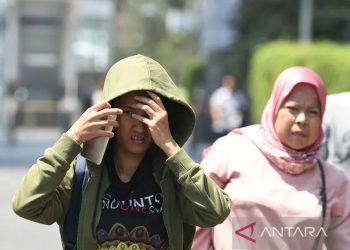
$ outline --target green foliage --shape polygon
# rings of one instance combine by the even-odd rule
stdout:
[[[204,81],[205,69],[205,65],[204,61],[200,58],[196,57],[193,57],[192,59],[188,61],[184,68],[185,68],[182,79],[183,88],[187,94],[189,100],[192,101],[194,97],[194,93],[193,92],[196,87],[200,87]]]
[[[295,66],[306,66],[311,68],[317,72],[323,79],[327,87],[329,93],[341,92],[350,90],[350,46],[328,42],[321,42],[306,44],[283,41],[279,41],[266,44],[258,47],[252,57],[250,68],[248,90],[251,101],[252,120],[255,122],[260,122],[261,113],[270,95],[275,80],[279,74],[288,67]]]
[[[245,81],[249,68],[250,56],[257,45],[278,39],[298,40],[298,33],[300,1],[265,0],[261,1],[253,0],[243,0],[241,4],[239,15],[232,20],[232,28],[237,31],[238,37],[236,41],[232,46],[231,52],[234,56],[233,68],[237,69],[243,77]],[[312,31],[313,39],[318,40],[330,40],[340,42],[344,42],[349,41],[350,37],[349,25],[350,21],[350,7],[349,0],[338,0],[334,1],[324,0],[316,0],[313,5],[313,18]]]
[[[232,19],[232,28],[237,31],[238,35],[237,40],[233,45],[231,50],[234,57],[232,67],[237,70],[241,76],[241,80],[245,82],[249,70],[248,66],[253,48],[257,45],[278,39],[296,39],[298,30],[298,5],[299,1],[291,1],[269,0],[260,1],[252,0],[244,0],[242,2],[238,17]]]
[[[349,25],[350,21],[350,17],[349,13],[350,9],[350,0],[339,0],[335,1],[323,0],[318,0],[314,2],[314,9],[315,7],[314,16],[314,29],[313,31],[314,37],[318,38],[329,39],[337,41],[348,41],[350,38]]]
[[[123,2],[122,6],[116,16],[116,38],[114,46],[114,56],[113,61],[116,61],[127,56],[135,54],[143,54],[151,57],[157,60],[167,71],[176,84],[180,87],[185,89],[186,94],[190,94],[191,90],[184,86],[182,82],[184,72],[187,70],[187,65],[192,59],[196,53],[198,45],[198,30],[194,30],[186,32],[178,32],[174,33],[167,29],[166,22],[167,12],[176,9],[180,12],[183,11],[194,11],[189,6],[192,1],[178,0],[165,1],[159,0],[131,0]]]
[[[186,3],[186,1],[184,0],[168,0],[169,7],[170,6],[176,8],[177,8],[181,9],[185,7]]]
[[[191,36],[183,34],[173,34],[165,37],[157,43],[157,45],[154,50],[155,56],[160,63],[165,67],[172,78],[176,84],[180,87],[185,88],[186,94],[190,93],[186,86],[184,86],[182,81],[184,72],[187,70],[187,66],[188,62],[191,62],[194,55],[194,51],[190,44],[193,44],[193,39]]]

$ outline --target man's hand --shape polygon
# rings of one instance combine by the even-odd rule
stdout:
[[[107,137],[111,138],[114,136],[114,132],[105,131],[105,127],[108,126],[118,127],[118,122],[113,120],[109,120],[107,119],[109,115],[120,115],[124,112],[120,109],[116,108],[111,108],[111,105],[107,102],[100,102],[87,109],[66,133],[70,137],[79,144],[81,144],[92,139],[96,137]]]
[[[135,96],[135,98],[138,102],[137,104],[131,105],[135,108],[139,109],[147,113],[148,118],[146,117],[135,114],[132,114],[133,118],[137,119],[147,125],[149,129],[154,142],[158,146],[165,152],[167,156],[171,156],[181,149],[172,136],[170,131],[168,119],[168,114],[161,100],[161,98],[154,93],[147,90],[147,92],[150,98],[142,96]]]

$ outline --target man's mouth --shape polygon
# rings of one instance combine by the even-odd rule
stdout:
[[[132,142],[137,144],[141,144],[145,142],[145,137],[143,136],[136,135],[132,135],[131,138]]]

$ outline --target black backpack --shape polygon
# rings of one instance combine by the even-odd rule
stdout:
[[[65,250],[71,250],[76,249],[77,234],[79,218],[82,197],[82,193],[85,189],[89,176],[88,169],[86,163],[86,159],[79,154],[77,157],[77,161],[74,174],[73,181],[73,188],[69,208],[65,217],[64,225],[63,229],[66,239],[66,245]]]

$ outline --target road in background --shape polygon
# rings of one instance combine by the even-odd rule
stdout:
[[[43,154],[45,148],[53,144],[61,132],[54,129],[49,129],[42,128],[38,129],[19,129],[16,134],[16,143],[8,144],[5,142],[0,142],[0,181],[1,185],[0,194],[0,249],[32,250],[43,249],[59,250],[62,249],[60,240],[59,231],[57,224],[49,225],[43,225],[29,221],[17,216],[13,211],[11,201],[14,193],[21,179],[25,174],[31,165],[35,162],[36,158]]]

